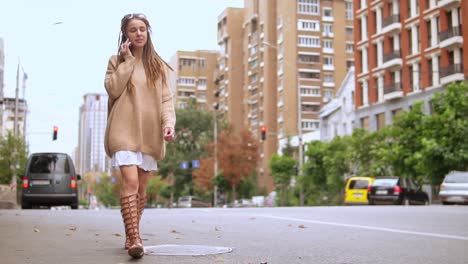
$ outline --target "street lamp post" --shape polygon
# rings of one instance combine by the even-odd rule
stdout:
[[[297,87],[297,115],[298,145],[298,152],[299,157],[298,166],[298,175],[302,175],[303,157],[302,130],[302,116],[301,97],[300,93],[299,76],[299,72],[297,68],[296,71],[296,75],[295,75]],[[302,189],[302,187],[300,187],[300,205],[302,206],[304,203],[304,197]],[[266,41],[261,42],[267,46],[277,50],[277,46],[270,43]],[[296,179],[294,177],[293,180],[294,184],[296,183]]]

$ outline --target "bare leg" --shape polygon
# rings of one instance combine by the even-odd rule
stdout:
[[[139,175],[137,166],[133,165],[131,166],[120,166],[120,168],[122,176],[122,182],[121,193],[120,191],[121,196],[127,196],[129,195],[138,193],[139,185]]]
[[[151,171],[147,171],[143,170],[140,168],[138,168],[138,173],[139,185],[138,192],[141,198],[142,197],[146,197],[146,189],[148,182],[149,178],[153,175],[153,172]]]

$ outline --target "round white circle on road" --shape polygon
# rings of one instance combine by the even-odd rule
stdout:
[[[233,252],[233,248],[227,247],[208,246],[202,245],[187,245],[165,244],[167,245],[145,246],[144,249],[146,255],[158,255],[181,256],[196,256],[218,254]]]

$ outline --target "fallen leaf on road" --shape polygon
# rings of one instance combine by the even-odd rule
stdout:
[[[68,233],[68,234],[65,235],[69,237],[71,236],[72,236],[72,235]]]
[[[77,227],[72,227],[68,229],[71,231],[76,231],[77,229]]]
[[[307,228],[305,226],[301,224],[301,225],[298,226],[298,228]]]
[[[220,263],[220,262],[224,262],[224,259],[219,257],[220,258],[216,258],[215,261],[215,262]]]
[[[181,233],[175,230],[172,230],[171,233]]]
[[[40,230],[36,228],[34,228],[34,232],[40,232]]]
[[[288,227],[292,227],[292,224],[288,224]]]
[[[99,236],[99,234],[95,234],[95,236]]]
[[[215,226],[215,231],[221,231],[221,229]]]
[[[113,234],[114,236],[121,237],[121,235],[117,233]]]

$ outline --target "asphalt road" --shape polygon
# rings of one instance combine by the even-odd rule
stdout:
[[[140,260],[131,260],[123,248],[123,224],[118,210],[102,210],[98,211],[78,210],[0,210],[0,264],[19,263],[64,263],[68,264],[103,263],[146,263],[183,264],[235,263],[244,264],[291,264],[296,263],[319,264],[407,263],[416,264],[446,263],[455,264],[468,264],[468,206],[435,206],[316,207],[298,208],[193,209],[146,209],[143,217],[141,231],[145,246],[169,244],[233,247],[233,251],[229,253],[201,256],[158,256],[148,255]]]

